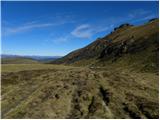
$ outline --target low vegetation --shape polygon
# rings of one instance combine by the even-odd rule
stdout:
[[[45,65],[35,64],[17,65],[19,64],[11,65],[2,65],[2,118],[158,118],[158,75],[154,73],[140,73],[127,70],[119,71],[119,69],[98,67],[100,68],[74,67],[70,66],[54,65]]]
[[[84,48],[75,51],[62,58],[51,62],[52,64],[32,64],[34,63],[26,64],[2,64],[2,97],[1,95],[2,118],[44,118],[52,119],[55,118],[88,118],[92,119],[97,118],[101,119],[108,118],[136,118],[150,118],[159,119],[159,82],[158,65],[159,67],[158,58],[159,49],[158,44],[158,20],[155,19],[144,25],[140,26],[134,26],[127,24],[121,26],[115,29],[112,33],[105,37],[97,40]],[[111,39],[111,44],[107,41]]]
[[[39,63],[39,62],[30,58],[16,57],[14,58],[2,58],[1,61],[2,64],[35,64]]]

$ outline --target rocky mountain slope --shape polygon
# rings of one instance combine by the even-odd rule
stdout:
[[[142,69],[146,69],[148,67],[154,68],[152,69],[157,69],[158,67],[158,51],[159,29],[158,27],[159,21],[158,19],[154,19],[150,21],[149,22],[139,26],[135,26],[128,24],[124,24],[114,29],[115,30],[108,35],[102,38],[97,39],[97,40],[85,47],[72,52],[65,56],[57,60],[52,62],[52,63],[61,64],[66,64],[85,65],[103,65],[109,62],[111,62],[108,65],[119,62],[119,60],[123,61],[127,63],[143,64]]]

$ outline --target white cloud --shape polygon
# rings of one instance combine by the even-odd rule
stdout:
[[[108,29],[113,27],[113,25],[108,25],[110,26],[107,25],[105,26],[103,26],[95,27],[95,31],[94,29],[95,33],[98,33],[103,32],[107,30],[108,30]]]
[[[114,16],[109,18],[105,18],[108,20],[106,20],[106,24],[104,22],[104,25],[106,25],[109,23],[109,24],[113,24],[115,27],[120,24],[126,23],[130,23],[131,22],[133,24],[137,22],[148,20],[156,17],[156,15],[151,12],[152,11],[141,9],[136,9],[138,10],[129,11],[131,12],[127,14],[122,16]]]
[[[39,28],[47,27],[52,26],[54,25],[50,23],[44,23],[42,24],[37,24],[23,25],[18,27],[10,28],[6,28],[6,32],[5,30],[6,34],[10,34],[22,32],[34,29]]]
[[[73,36],[80,38],[91,38],[94,34],[105,31],[109,28],[108,27],[98,26],[92,26],[88,24],[83,24],[81,25],[76,27],[71,33]]]
[[[71,33],[73,36],[80,38],[90,38],[97,33],[103,32],[108,30],[109,29],[113,28],[113,26],[121,23],[129,22],[133,22],[133,23],[141,21],[150,19],[155,17],[155,15],[153,15],[151,11],[142,9],[139,9],[132,11],[128,14],[125,15],[127,16],[119,16],[107,18],[106,17],[105,21],[99,22],[99,24],[97,26],[88,24],[82,24],[76,27]]]
[[[51,38],[54,40],[51,40],[55,43],[64,43],[68,41],[69,39],[70,41],[70,36],[68,35],[59,37],[55,38]]]
[[[138,22],[151,19],[157,17],[154,15],[150,15],[146,16],[142,18],[135,20],[132,21],[134,22]]]
[[[127,16],[130,18],[134,18],[139,17],[150,14],[150,11],[141,9],[138,9],[133,11]]]
[[[68,37],[66,36],[58,38],[54,41],[57,42],[66,42],[68,39]]]
[[[133,11],[128,15],[128,20],[135,23],[138,22],[148,20],[156,17],[156,15],[152,13],[153,12],[146,10],[141,9]]]
[[[71,33],[73,36],[80,38],[90,38],[92,35],[92,29],[90,25],[88,24],[83,24],[79,26],[74,29]]]
[[[51,22],[40,22],[39,20],[35,21],[30,21],[22,24],[15,27],[12,26],[8,24],[4,23],[3,27],[2,28],[3,32],[2,30],[3,33],[1,34],[6,35],[16,34],[19,33],[26,32],[36,29],[48,27],[57,26],[62,25],[68,23],[72,23],[75,21],[73,20],[69,20],[65,17],[64,19],[60,19],[54,20]]]

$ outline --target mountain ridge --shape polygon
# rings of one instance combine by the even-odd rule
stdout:
[[[138,26],[134,26],[127,23],[128,24],[123,24],[116,28],[111,33],[107,35],[102,38],[96,39],[96,40],[85,47],[74,51],[65,56],[61,58],[51,62],[51,63],[58,64],[70,64],[83,65],[84,61],[88,61],[86,65],[90,65],[102,63],[102,61],[105,62],[111,61],[112,64],[115,61],[120,58],[123,58],[128,55],[129,56],[135,56],[135,57],[139,56],[138,54],[142,53],[142,52],[146,54],[147,57],[152,56],[153,60],[151,64],[154,63],[157,69],[158,62],[157,57],[158,59],[158,33],[159,35],[158,29],[159,19],[157,18],[158,19],[153,19],[146,23],[142,25]],[[134,61],[135,62],[143,62],[146,60],[143,58],[138,59],[140,60]],[[149,49],[149,54],[145,52]]]

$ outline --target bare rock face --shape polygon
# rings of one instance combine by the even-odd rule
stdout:
[[[114,28],[114,31],[121,29],[126,29],[133,26],[134,25],[128,24],[130,23],[126,23],[124,24],[123,24],[118,27]]]

